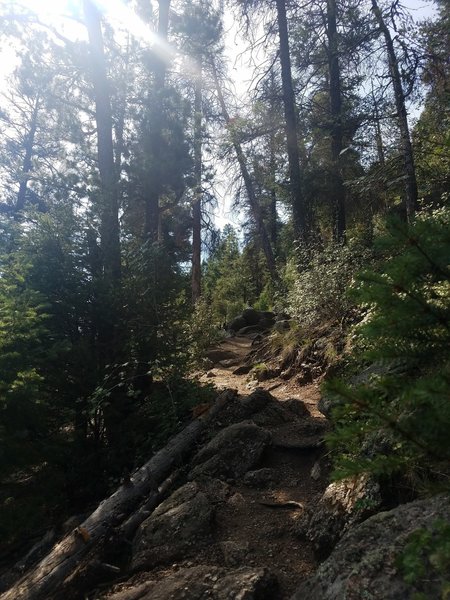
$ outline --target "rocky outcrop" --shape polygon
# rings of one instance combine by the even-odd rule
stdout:
[[[271,433],[249,421],[233,424],[219,432],[210,442],[197,453],[193,460],[194,467],[189,475],[193,479],[204,476],[223,478],[235,478],[241,476],[258,464],[265,449],[271,442]]]
[[[438,496],[430,499],[421,500],[402,505],[390,511],[378,513],[347,532],[328,559],[321,565],[315,575],[301,585],[291,600],[391,600],[403,600],[416,597],[441,598],[442,576],[435,569],[431,560],[426,571],[426,576],[412,584],[406,583],[399,569],[398,562],[411,534],[420,529],[430,530],[438,519],[450,523],[450,498],[442,496]]]
[[[247,472],[243,479],[243,483],[248,486],[258,488],[264,488],[269,486],[278,482],[280,478],[280,474],[277,470],[269,468],[263,468],[261,469]]]
[[[151,516],[142,523],[133,541],[133,550],[132,569],[138,569],[149,568],[159,564],[164,564],[182,557],[186,557],[201,544],[211,532],[211,526],[214,509],[207,497],[200,489],[196,482],[191,482],[178,489],[168,499],[158,506]]]
[[[273,600],[276,593],[276,579],[265,569],[258,569],[240,568],[232,571],[206,565],[202,565],[191,568],[184,568],[169,576],[159,580],[150,578],[137,586],[120,590],[103,597],[112,600],[203,600],[207,598],[211,600]]]
[[[272,328],[276,321],[275,313],[268,311],[260,311],[250,307],[243,310],[242,314],[238,316],[228,323],[227,329],[232,332],[241,335],[247,335],[250,333],[254,333],[264,331]]]
[[[272,448],[275,435],[284,443],[298,436],[313,434],[317,443],[321,435],[305,404],[295,399],[280,403],[267,391],[259,389],[244,398],[229,388],[149,461],[134,473],[84,521],[64,538],[36,568],[8,590],[5,600],[43,600],[47,598],[73,600],[85,593],[99,597],[127,600],[143,598],[161,599],[202,598],[263,600],[275,598],[275,578],[264,570],[267,555],[282,590],[294,590],[292,575],[288,581],[283,566],[291,561],[284,557],[284,550],[292,539],[292,521],[276,509],[298,510],[301,505],[297,500],[299,480],[297,456],[289,450],[284,458],[282,471],[267,467],[280,459],[280,450]],[[120,577],[125,583],[102,596],[97,589]],[[264,538],[266,524],[270,526],[271,548],[266,554],[259,541]],[[314,564],[314,559],[309,552],[308,564]],[[224,362],[227,355],[219,355]]]
[[[317,556],[323,559],[329,555],[339,540],[350,527],[360,522],[380,509],[382,501],[379,486],[374,480],[366,476],[359,476],[332,483],[328,486],[318,504],[302,515],[296,526],[296,532],[299,537],[305,538],[313,544]]]

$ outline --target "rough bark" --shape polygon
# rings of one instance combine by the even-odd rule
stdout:
[[[400,133],[405,175],[405,204],[407,221],[411,221],[414,216],[417,209],[418,193],[413,154],[406,109],[405,99],[398,62],[391,34],[376,0],[372,0],[372,10],[380,30],[384,38],[387,52],[390,74],[394,93],[398,123]]]
[[[118,193],[116,175],[116,166],[114,161],[112,116],[109,86],[101,25],[100,15],[92,0],[84,0],[84,7],[85,23],[88,33],[91,57],[92,80],[94,92],[95,108],[95,116],[97,131],[98,164],[101,189],[101,205],[100,209],[101,225],[101,246],[104,275],[107,281],[114,282],[120,279],[121,270],[120,263],[120,252],[118,206]]]
[[[144,498],[148,507],[153,508],[153,497],[158,495],[157,487],[193,448],[205,426],[206,420],[197,419],[191,423],[133,475],[129,482],[120,487],[114,494],[102,502],[94,512],[75,530],[58,543],[44,559],[11,588],[0,596],[0,600],[42,600],[64,596],[65,585],[76,587],[76,572],[82,562],[87,556],[91,556],[94,549],[131,514],[138,508]],[[130,527],[129,522],[126,531]]]
[[[385,165],[385,157],[383,139],[381,129],[380,120],[380,116],[377,102],[372,90],[372,98],[374,109],[375,128],[375,132],[377,152],[378,161],[382,167]]]
[[[275,138],[274,134],[270,134],[270,183],[271,187],[270,192],[270,234],[271,248],[276,248],[278,235],[277,218],[277,196],[275,188],[276,159],[275,154]]]
[[[343,149],[342,104],[340,70],[338,48],[337,15],[336,0],[327,0],[327,27],[328,49],[329,87],[329,92],[331,116],[331,154],[333,177],[333,211],[334,215],[333,224],[335,242],[345,242],[346,219],[345,208],[345,190],[342,173],[341,162],[341,153]]]
[[[267,264],[268,269],[273,280],[276,281],[278,277],[273,250],[264,220],[260,204],[257,198],[252,179],[248,170],[246,160],[241,145],[231,131],[232,144],[234,148],[244,182],[251,213],[256,225]],[[214,63],[212,63],[212,71],[215,85],[223,117],[228,127],[231,122],[217,73]]]
[[[288,29],[285,0],[276,0],[278,28],[279,32],[279,52],[281,68],[283,97],[286,129],[287,150],[289,166],[290,182],[290,188],[292,200],[294,232],[298,240],[307,241],[308,234],[306,201],[302,189],[300,165],[300,159],[297,135],[297,120],[294,91],[292,79]]]
[[[154,84],[152,98],[152,115],[148,143],[150,156],[152,163],[148,165],[148,171],[145,184],[145,236],[151,242],[157,242],[160,237],[160,199],[163,187],[161,176],[162,166],[159,157],[163,142],[162,129],[162,117],[164,109],[164,93],[167,68],[166,62],[163,58],[156,56],[156,64],[154,68]],[[158,24],[158,35],[162,42],[167,42],[168,38],[169,15],[170,11],[170,0],[158,0],[159,9]]]
[[[15,215],[25,208],[26,196],[28,183],[32,169],[32,163],[34,144],[37,127],[39,108],[40,110],[41,100],[39,96],[36,96],[30,123],[30,128],[25,141],[25,153],[22,166],[21,176],[15,210]]]
[[[200,298],[201,294],[201,225],[202,203],[202,73],[201,63],[199,67],[200,73],[195,82],[194,97],[194,165],[195,188],[192,210],[193,228],[192,251],[192,299],[194,303]]]

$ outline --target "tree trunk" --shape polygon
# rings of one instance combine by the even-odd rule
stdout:
[[[200,63],[199,69],[200,73],[195,81],[194,98],[194,165],[195,187],[192,211],[193,225],[192,254],[192,299],[194,304],[200,298],[201,294],[201,225],[202,203],[202,67]]]
[[[287,152],[288,156],[290,180],[290,188],[292,200],[294,231],[297,238],[302,241],[307,241],[308,234],[306,201],[302,189],[297,132],[297,120],[294,91],[292,81],[290,53],[285,0],[276,0],[279,35],[279,46],[284,107],[286,126]]]
[[[101,25],[100,15],[92,0],[84,0],[84,12],[90,47],[92,75],[95,105],[95,116],[97,131],[98,165],[100,181],[100,200],[99,204],[100,222],[100,243],[102,272],[100,280],[94,282],[97,292],[97,301],[95,306],[96,320],[98,361],[101,369],[117,360],[122,346],[120,338],[121,323],[118,307],[118,289],[120,284],[121,270],[120,235],[119,231],[117,167],[114,158],[112,113],[109,86]],[[106,433],[111,451],[121,447],[122,423],[120,416],[119,401],[111,399],[103,408],[103,415]]]
[[[380,116],[377,102],[374,94],[372,89],[372,100],[374,108],[375,129],[375,133],[377,152],[378,161],[382,167],[385,165],[384,147],[382,135],[380,121]]]
[[[341,160],[341,153],[343,149],[342,106],[340,71],[338,48],[336,5],[336,0],[327,0],[327,26],[328,48],[329,86],[329,91],[331,115],[331,154],[333,177],[333,188],[332,192],[334,200],[333,205],[333,224],[335,241],[341,243],[345,241],[346,220],[345,207],[345,189],[342,175]]]
[[[157,493],[157,487],[179,462],[181,457],[186,455],[193,447],[204,428],[204,422],[200,419],[193,422],[176,436],[132,477],[129,483],[123,485],[111,496],[102,502],[94,512],[76,529],[59,542],[45,558],[9,590],[0,596],[0,600],[37,600],[64,596],[65,584],[77,585],[68,578],[74,573],[81,562],[105,537],[116,529],[124,519],[138,508],[143,499]]]
[[[148,166],[148,170],[145,187],[145,236],[151,242],[157,242],[160,237],[160,200],[162,189],[161,173],[162,169],[160,154],[163,143],[162,130],[162,119],[164,108],[164,92],[167,67],[164,58],[156,56],[156,65],[154,69],[154,87],[152,101],[152,117],[149,124],[150,128],[149,135],[149,155],[151,162]],[[168,32],[170,5],[170,0],[158,0],[159,7],[158,26],[158,35],[162,41],[167,42],[168,38]]]
[[[103,270],[105,279],[109,285],[114,285],[121,277],[118,207],[118,193],[116,177],[116,166],[114,160],[112,114],[109,87],[101,26],[100,15],[92,0],[84,0],[85,23],[88,31],[92,65],[92,74],[95,104],[95,115],[97,131],[98,164],[101,189],[101,204],[100,208],[101,228],[101,243]]]
[[[82,577],[87,574],[83,567],[97,559],[95,551],[106,538],[118,531],[122,533],[132,533],[147,515],[144,509],[153,510],[155,496],[159,495],[157,488],[194,449],[201,435],[217,415],[235,395],[234,391],[226,390],[217,399],[210,411],[192,422],[176,435],[123,485],[111,496],[103,501],[91,515],[78,527],[52,548],[50,553],[7,591],[0,595],[0,600],[33,600],[62,599],[70,594],[70,590],[76,590],[77,597],[81,597]]]
[[[404,165],[405,177],[405,200],[406,216],[408,221],[412,220],[417,209],[418,193],[413,154],[406,109],[405,100],[398,63],[392,38],[376,0],[372,0],[372,9],[380,30],[384,37],[388,59],[390,74],[394,92],[398,122],[400,133]]]
[[[246,160],[241,145],[230,128],[231,138],[244,182],[249,203],[250,210],[256,225],[267,264],[267,266],[273,281],[277,281],[278,277],[273,250],[270,241],[266,226],[264,222],[261,207],[256,195],[251,177],[247,167]],[[231,122],[214,63],[212,63],[212,68],[213,76],[223,117],[228,127]]]
[[[276,248],[278,235],[277,224],[277,196],[275,186],[276,168],[275,145],[275,135],[271,132],[269,141],[270,147],[270,212],[270,233],[271,249]]]
[[[41,103],[40,97],[36,96],[31,118],[30,127],[28,134],[25,141],[25,153],[22,166],[21,176],[15,209],[14,213],[16,218],[18,213],[24,209],[26,201],[26,196],[28,183],[32,169],[32,162],[34,143],[37,127],[38,115]]]

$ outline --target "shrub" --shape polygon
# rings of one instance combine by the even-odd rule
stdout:
[[[220,329],[217,316],[212,308],[207,301],[202,298],[195,304],[191,318],[187,324],[187,337],[188,341],[189,355],[192,366],[196,367],[200,366],[209,347],[222,339],[224,335],[224,331]]]
[[[410,228],[399,222],[391,222],[386,235],[379,242],[379,246],[392,257],[383,264],[379,273],[367,272],[360,275],[352,293],[354,298],[368,311],[366,317],[357,329],[357,342],[354,352],[359,352],[358,361],[378,365],[373,375],[354,386],[337,380],[328,384],[328,391],[334,395],[338,405],[333,414],[337,429],[328,441],[339,451],[336,475],[343,476],[357,472],[368,471],[380,474],[391,474],[395,472],[415,472],[428,473],[428,482],[447,470],[450,451],[448,432],[450,428],[450,367],[448,351],[450,342],[450,211],[448,207],[419,215]],[[378,440],[368,445],[369,439]]]
[[[298,271],[296,273],[292,258],[288,265],[285,277],[289,290],[288,291],[286,311],[302,325],[313,326],[329,321],[341,320],[347,318],[354,304],[346,293],[356,273],[369,259],[368,249],[362,248],[356,248],[332,243],[323,248],[305,248],[300,251]]]

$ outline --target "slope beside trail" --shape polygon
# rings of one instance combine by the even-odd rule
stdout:
[[[302,385],[295,382],[295,378],[286,381],[278,377],[259,382],[252,378],[250,374],[234,374],[235,371],[244,366],[251,367],[251,358],[254,348],[255,335],[237,335],[224,340],[208,353],[208,357],[212,364],[211,368],[199,379],[204,383],[213,383],[218,390],[236,389],[239,394],[245,395],[257,388],[268,390],[275,397],[281,401],[296,397],[306,404],[310,412],[311,416],[323,419],[323,415],[317,409],[317,405],[320,398],[320,389],[317,383]]]
[[[313,550],[309,543],[295,536],[295,524],[304,511],[318,501],[326,487],[328,467],[322,440],[327,427],[326,419],[316,410],[320,394],[317,385],[302,386],[276,378],[261,382],[252,381],[250,374],[233,374],[238,368],[247,365],[252,351],[252,337],[236,336],[225,340],[209,352],[210,368],[200,379],[205,382],[214,383],[218,390],[237,390],[239,397],[249,395],[257,388],[268,390],[280,404],[286,402],[294,409],[298,405],[299,418],[290,423],[278,424],[272,431],[273,443],[264,453],[253,480],[245,476],[239,479],[226,479],[227,500],[216,504],[213,538],[206,547],[199,547],[184,560],[174,562],[170,567],[152,569],[150,576],[154,581],[164,581],[183,576],[183,570],[205,565],[232,568],[268,569],[278,580],[278,591],[256,597],[286,600],[290,598],[298,585],[315,571],[317,565]],[[148,571],[118,585],[101,598],[132,598],[127,595],[149,577]],[[198,598],[186,586],[185,598]],[[230,592],[229,598],[240,597]]]
[[[221,600],[251,598],[255,600],[289,600],[299,585],[315,571],[317,564],[312,546],[296,534],[298,523],[305,511],[314,510],[326,487],[329,465],[323,441],[329,425],[316,408],[321,395],[316,385],[301,386],[292,378],[288,381],[276,376],[277,369],[265,371],[266,380],[258,382],[253,377],[252,362],[259,363],[254,351],[254,336],[236,336],[225,340],[208,352],[209,370],[201,375],[200,380],[214,385],[219,393],[213,404],[197,415],[159,451],[74,529],[69,529],[57,543],[52,538],[26,572],[21,568],[0,591],[1,600],[191,600]]]
[[[266,489],[253,489],[239,482],[235,484],[236,500],[235,506],[228,506],[219,513],[219,526],[218,535],[224,539],[231,539],[244,546],[248,544],[249,550],[243,564],[267,567],[276,574],[280,587],[280,599],[288,599],[294,591],[298,583],[313,573],[317,566],[313,551],[307,542],[299,540],[293,533],[296,521],[303,511],[318,501],[327,486],[328,466],[322,442],[323,431],[319,426],[316,433],[313,427],[303,431],[294,425],[285,427],[275,438],[275,445],[268,450],[260,467],[268,467],[278,473],[279,480],[271,483]],[[253,380],[250,374],[233,374],[244,365],[249,366],[248,361],[253,349],[253,336],[235,336],[226,339],[216,347],[217,357],[206,374],[201,377],[201,381],[213,383],[219,390],[236,389],[239,395],[247,395],[258,388],[266,390],[280,402],[296,399],[304,403],[314,423],[318,421],[327,427],[326,421],[317,408],[320,392],[318,384],[299,385],[293,380],[286,381],[277,377],[262,381]],[[281,508],[282,503],[297,502],[299,506]],[[265,502],[279,504],[280,508],[269,507],[261,503]],[[220,360],[220,351],[227,357]]]

